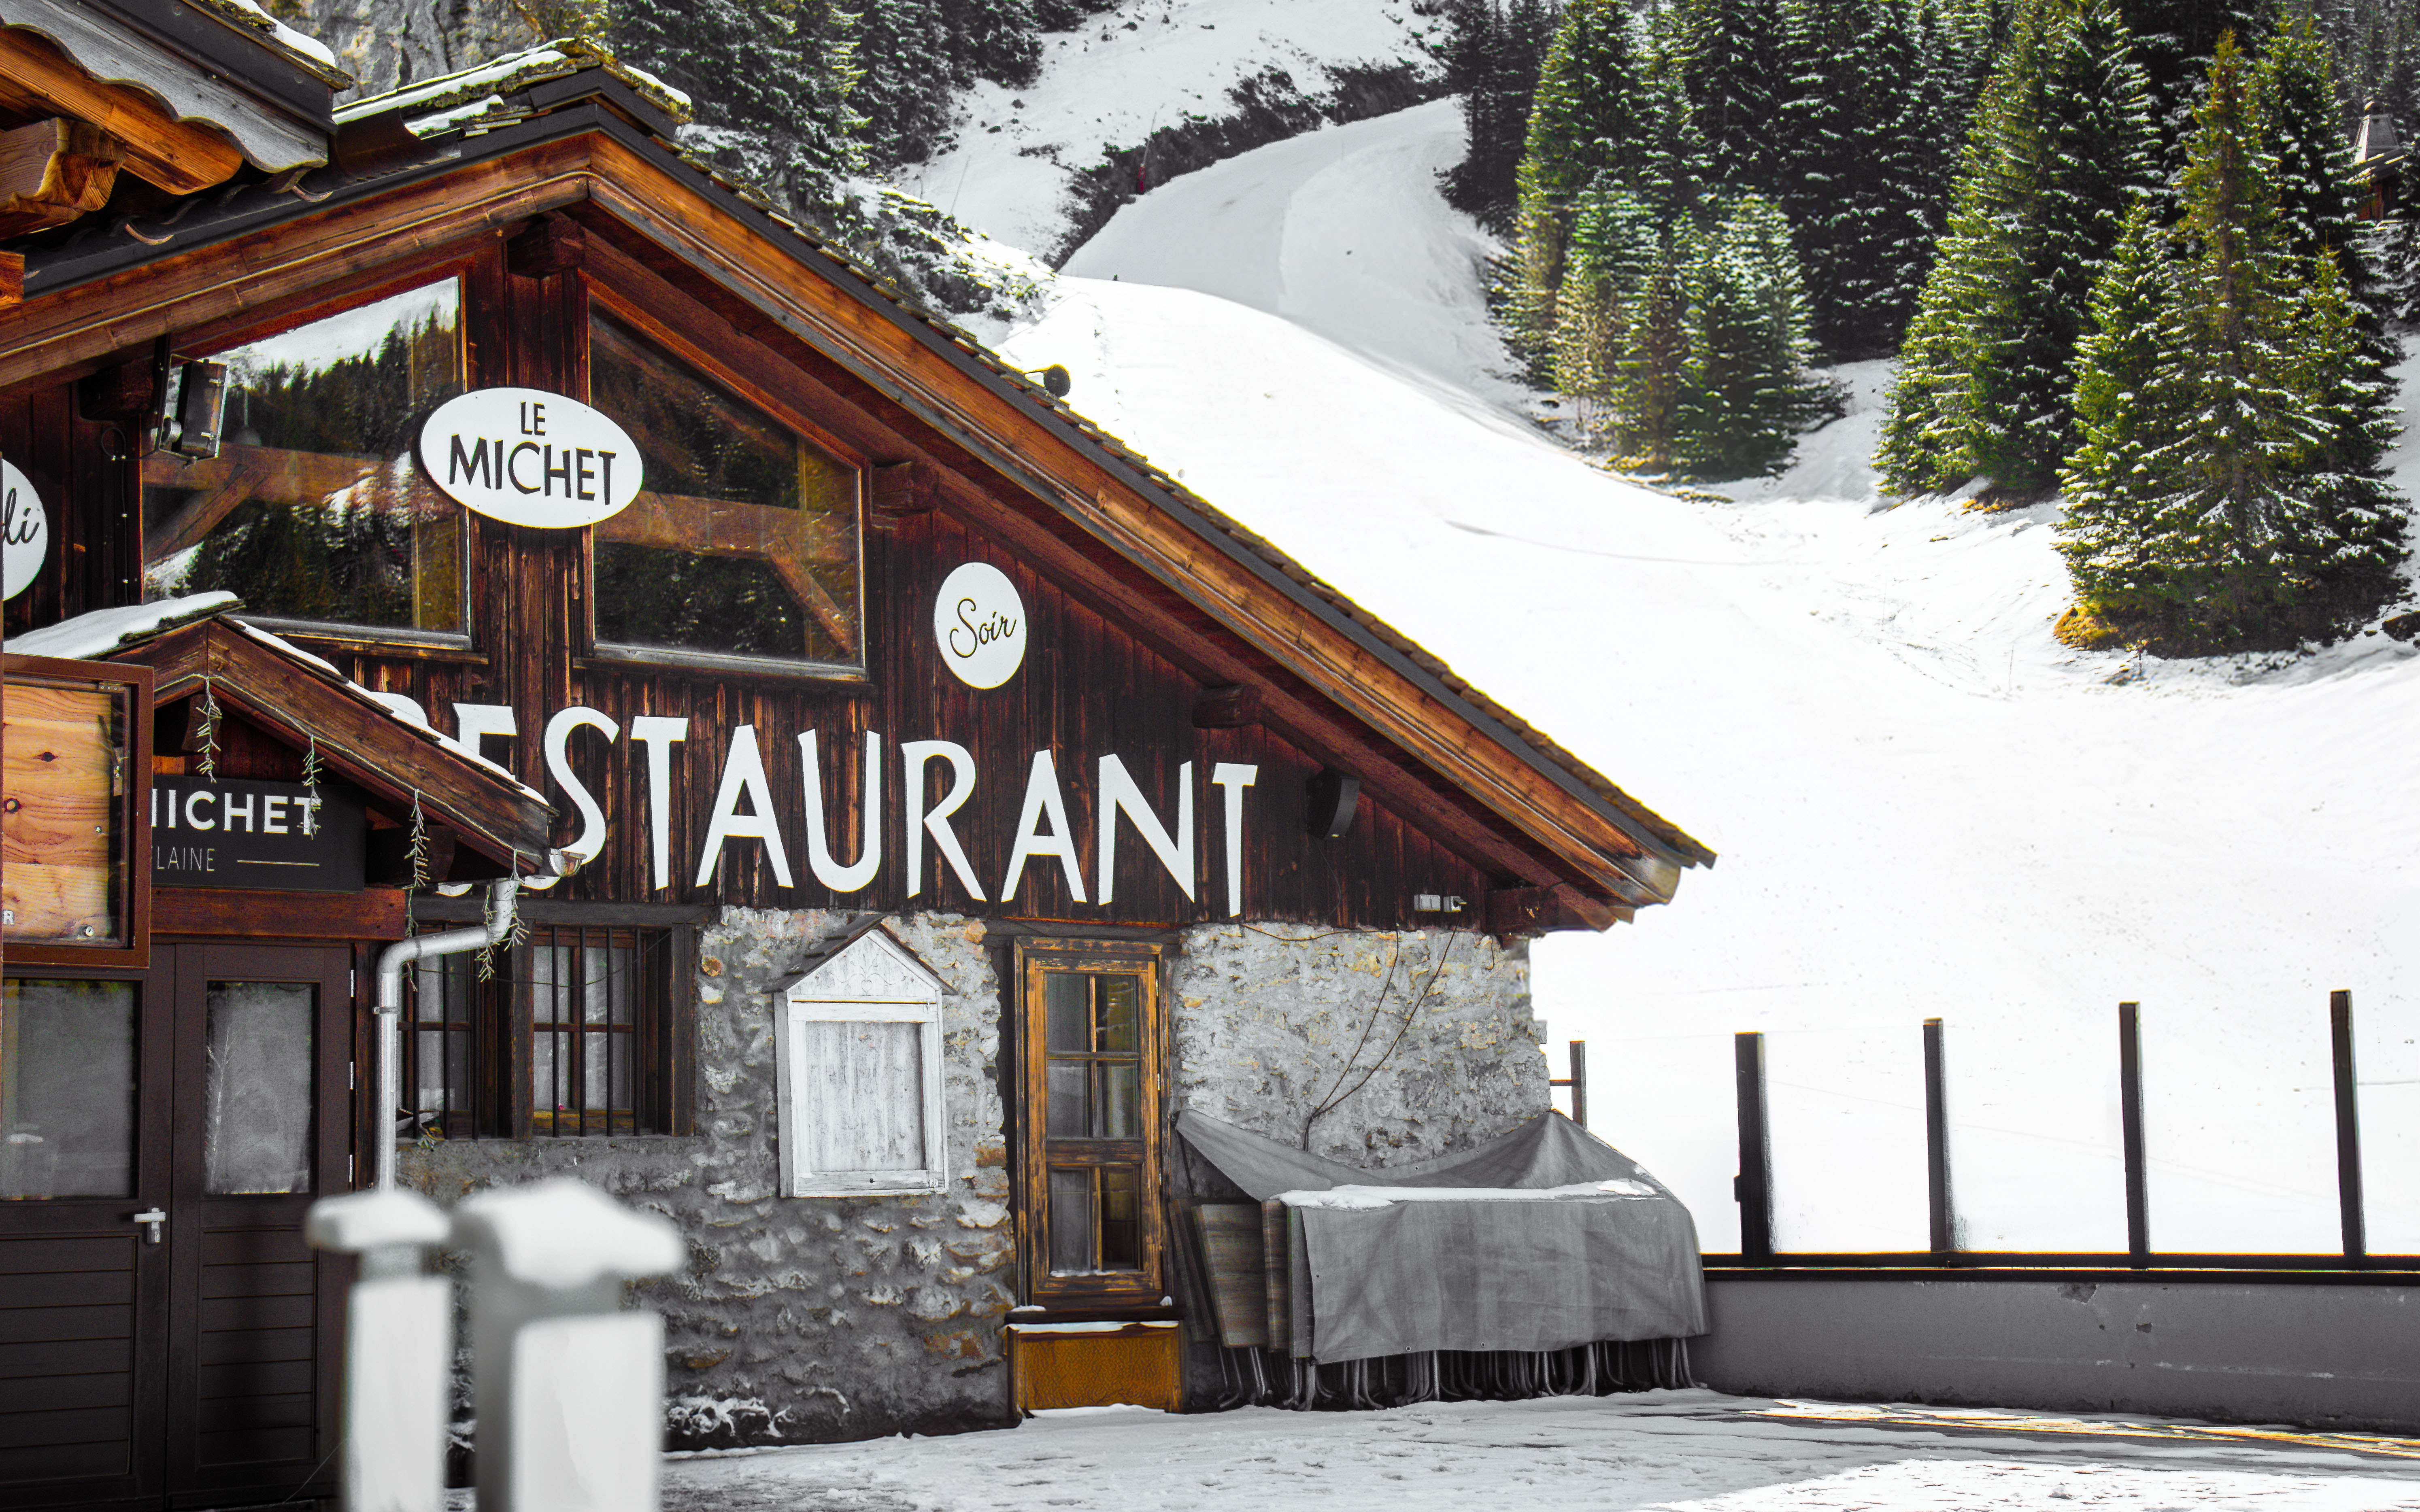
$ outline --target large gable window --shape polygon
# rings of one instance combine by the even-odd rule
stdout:
[[[450,279],[409,290],[211,356],[227,364],[223,445],[215,457],[191,458],[162,450],[144,461],[146,589],[153,599],[214,590],[234,591],[253,614],[299,628],[457,638],[467,629],[463,513],[420,476],[412,456],[417,429],[431,409],[462,392],[464,366],[458,283]]]
[[[596,527],[594,600],[597,646],[611,656],[733,658],[855,671],[862,666],[858,580],[858,473],[855,469],[659,349],[617,321],[597,315],[591,324],[591,402],[629,432],[644,459],[645,487],[629,508]]]

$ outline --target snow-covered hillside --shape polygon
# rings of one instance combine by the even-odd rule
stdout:
[[[1556,936],[1537,948],[1537,1003],[1555,1038],[1590,1041],[1592,1124],[1682,1190],[1713,1250],[1736,1243],[1730,1032],[1768,1031],[1780,1234],[1785,1248],[1923,1247],[1920,1020],[1947,1020],[1959,1204],[1975,1247],[2122,1248],[2114,1004],[2143,1002],[2155,1246],[2170,1250],[2333,1248],[2336,1235],[2325,994],[2350,987],[2357,1008],[2374,1249],[2420,1249],[2420,815],[2409,753],[2420,744],[2420,652],[2374,634],[2299,659],[2171,662],[2069,652],[2049,632],[2065,598],[2049,507],[1981,516],[1935,499],[1883,508],[1866,467],[1885,371],[1852,369],[1853,413],[1807,444],[1789,476],[1691,502],[1622,483],[1548,442],[1524,421],[1478,304],[1479,232],[1436,201],[1434,173],[1459,154],[1459,121],[1444,103],[1286,142],[1162,186],[1125,209],[1070,266],[1047,315],[1008,344],[1020,364],[1068,364],[1077,406],[1322,573],[1723,854],[1715,870],[1686,874],[1676,903],[1599,937]],[[1044,209],[990,186],[994,232],[1016,236]],[[2420,492],[2420,451],[2406,443],[2401,484]],[[1084,76],[1124,99],[1115,68]]]
[[[902,188],[1016,248],[1043,256],[1056,250],[1069,232],[1061,199],[1074,173],[1101,162],[1104,147],[1139,147],[1156,128],[1175,126],[1190,115],[1216,117],[1231,112],[1230,88],[1270,67],[1286,70],[1305,95],[1321,91],[1327,68],[1423,59],[1422,39],[1437,23],[1416,14],[1407,0],[1125,0],[1079,29],[1046,39],[1040,78],[1022,90],[982,82],[962,97],[954,147],[899,175]]]

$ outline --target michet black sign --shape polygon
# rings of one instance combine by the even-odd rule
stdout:
[[[301,784],[163,775],[153,779],[151,809],[152,874],[155,886],[351,892],[364,887],[365,810],[360,794],[347,785],[322,782],[315,788]]]

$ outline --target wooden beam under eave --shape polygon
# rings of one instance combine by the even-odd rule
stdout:
[[[0,132],[0,239],[13,239],[66,224],[104,207],[115,185],[121,154],[118,145],[99,129],[82,120],[54,116]]]
[[[67,58],[53,43],[29,31],[0,27],[0,99],[31,116],[71,116],[98,129],[121,145],[125,170],[171,193],[190,194],[226,181],[244,164],[240,149],[212,127],[173,119],[154,100],[137,90],[98,80]]]

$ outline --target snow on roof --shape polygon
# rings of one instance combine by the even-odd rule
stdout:
[[[75,659],[96,659],[148,640],[178,626],[206,618],[239,605],[238,595],[230,592],[218,591],[94,611],[10,638],[7,649],[21,654]]]
[[[312,668],[392,720],[426,739],[431,740],[485,769],[489,774],[545,805],[545,795],[504,767],[467,745],[445,737],[426,721],[390,701],[396,696],[375,691],[345,676],[333,663],[268,630],[229,615],[226,623],[248,637]]]
[[[544,82],[598,67],[626,83],[678,121],[687,122],[691,113],[690,97],[644,71],[622,63],[611,53],[587,39],[574,38],[554,40],[465,69],[346,103],[334,113],[338,124],[393,113],[407,115],[407,128],[416,135],[432,135],[446,131],[507,96]]]
[[[319,65],[316,71],[339,76],[327,81],[341,87],[349,86],[354,80],[343,70],[332,50],[317,39],[278,21],[253,0],[189,0],[194,4],[257,35],[265,42],[311,64]]]

